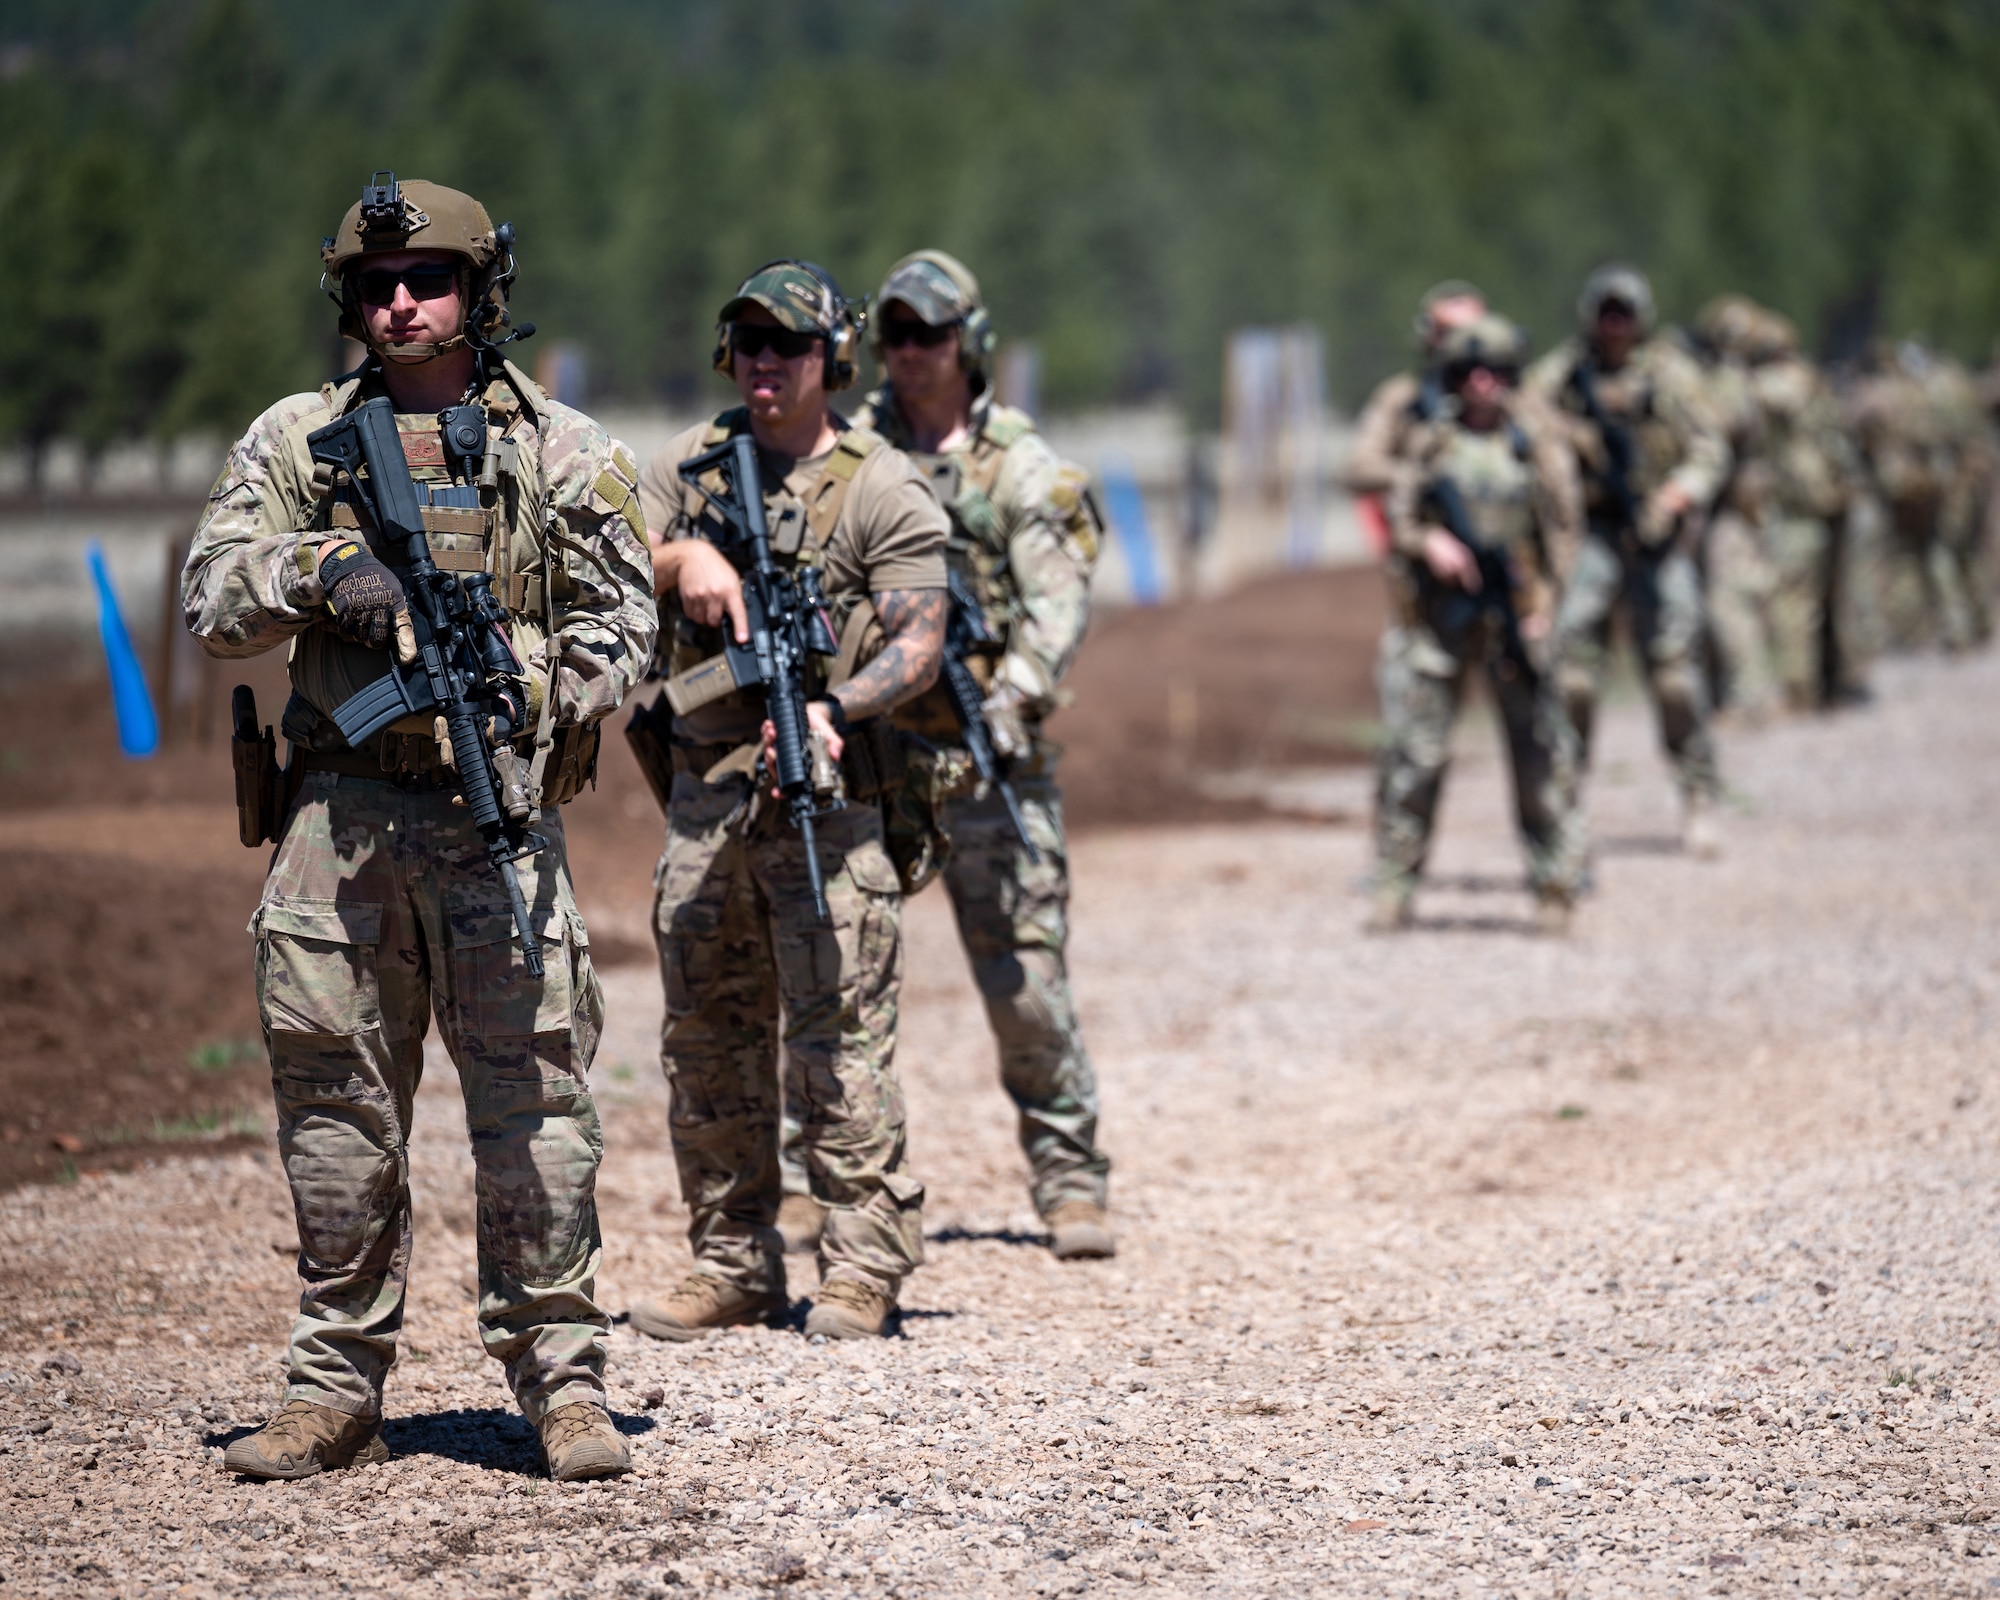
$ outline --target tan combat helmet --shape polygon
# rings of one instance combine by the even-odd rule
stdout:
[[[1766,313],[1753,299],[1738,293],[1724,293],[1713,298],[1703,306],[1694,319],[1694,331],[1703,344],[1717,355],[1726,358],[1749,359],[1750,345],[1759,321]]]
[[[1472,322],[1449,329],[1444,334],[1438,348],[1438,357],[1448,374],[1454,367],[1463,371],[1479,365],[1511,379],[1526,361],[1529,345],[1525,331],[1510,319],[1489,311]]]
[[[335,233],[322,241],[323,287],[341,308],[341,333],[366,344],[366,334],[348,272],[371,255],[413,250],[437,250],[460,256],[466,264],[461,282],[468,314],[458,336],[429,348],[429,359],[469,342],[482,349],[533,335],[534,324],[525,322],[511,334],[494,337],[512,323],[505,301],[516,272],[513,254],[514,232],[511,224],[494,225],[482,204],[463,192],[423,180],[399,181],[392,170],[375,171]]]
[[[908,254],[893,264],[871,303],[878,324],[873,335],[877,363],[886,361],[879,326],[880,313],[892,300],[906,305],[924,322],[934,327],[959,326],[959,363],[971,380],[974,394],[983,390],[997,337],[976,277],[960,260],[942,250],[926,249]]]
[[[1433,285],[1421,296],[1412,325],[1413,336],[1420,348],[1429,351],[1435,349],[1443,332],[1437,321],[1436,312],[1440,304],[1468,300],[1478,302],[1483,316],[1486,300],[1483,291],[1467,280],[1447,279]]]
[[[1642,333],[1651,333],[1655,318],[1655,303],[1651,285],[1644,273],[1629,264],[1611,263],[1598,267],[1587,279],[1578,299],[1576,309],[1580,329],[1587,335],[1594,329],[1600,311],[1607,302],[1618,301],[1631,307]]]
[[[1753,363],[1765,363],[1784,359],[1798,354],[1800,347],[1798,329],[1791,319],[1774,310],[1761,307],[1745,337],[1744,356]]]

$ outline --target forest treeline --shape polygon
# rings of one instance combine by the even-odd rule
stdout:
[[[1325,332],[1335,399],[1350,402],[1404,356],[1413,298],[1434,278],[1469,275],[1546,340],[1562,334],[1580,274],[1614,254],[1647,266],[1671,315],[1728,286],[1785,309],[1808,330],[1915,332],[1982,359],[2000,321],[2000,14],[1992,0],[833,0],[446,0],[425,8],[374,0],[11,0],[0,8],[0,442],[235,432],[271,398],[321,381],[336,358],[331,309],[315,292],[316,247],[377,165],[469,189],[520,230],[519,314],[586,348],[599,397],[686,403],[707,392],[713,311],[745,268],[779,253],[817,258],[859,294],[905,249],[939,243],[980,272],[1003,333],[1039,340],[1051,407],[1169,394],[1202,417],[1217,409],[1223,336],[1242,323],[1312,321]]]

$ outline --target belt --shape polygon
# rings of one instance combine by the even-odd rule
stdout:
[[[306,773],[323,772],[388,784],[410,792],[427,792],[458,787],[457,775],[449,769],[441,767],[429,772],[397,771],[384,768],[378,757],[369,753],[350,750],[319,752],[301,748],[295,757]]]

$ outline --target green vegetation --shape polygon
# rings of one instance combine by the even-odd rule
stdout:
[[[1047,400],[1057,406],[1165,393],[1213,414],[1224,331],[1241,323],[1311,319],[1326,331],[1336,396],[1350,402],[1402,355],[1412,301],[1436,277],[1471,275],[1547,339],[1562,331],[1576,280],[1596,259],[1625,254],[1650,267],[1672,315],[1729,286],[1782,306],[1809,329],[1882,322],[1980,356],[2000,324],[2000,9],[1990,0],[1106,0],[769,0],[442,0],[434,7],[285,0],[12,0],[0,31],[0,439],[166,437],[195,426],[237,431],[272,397],[323,379],[336,359],[330,310],[315,294],[315,246],[377,164],[469,188],[522,232],[521,314],[588,351],[599,396],[689,402],[708,393],[712,311],[745,268],[779,252],[820,258],[858,293],[906,248],[934,242],[963,253],[983,276],[1003,330],[1043,342]]]
[[[238,1065],[264,1061],[265,1055],[261,1040],[252,1038],[239,1039],[216,1039],[205,1041],[189,1053],[189,1065],[197,1071],[206,1074],[217,1074],[231,1070]]]

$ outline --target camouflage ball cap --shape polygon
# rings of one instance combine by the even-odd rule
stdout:
[[[725,325],[734,321],[746,305],[757,304],[770,313],[781,326],[794,332],[832,336],[841,320],[842,306],[837,294],[811,270],[795,261],[778,261],[761,268],[744,281],[733,298],[722,307],[718,320]]]
[[[924,251],[902,259],[890,270],[875,298],[875,305],[880,308],[894,301],[904,304],[929,326],[940,327],[964,322],[982,305],[977,284],[969,270],[943,252]]]

